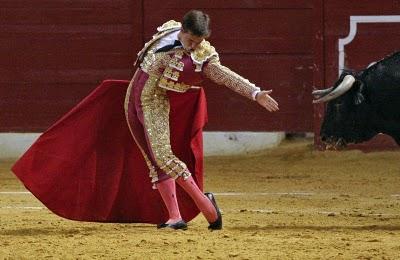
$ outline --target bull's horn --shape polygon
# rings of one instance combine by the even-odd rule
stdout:
[[[319,98],[327,94],[332,91],[333,87],[330,87],[330,88],[319,90],[314,90],[312,93],[313,96],[317,98]]]
[[[318,99],[314,100],[313,99],[313,103],[320,103],[329,101],[338,97],[342,95],[348,91],[353,85],[355,81],[355,78],[351,75],[346,75],[340,85],[328,94],[325,95]]]

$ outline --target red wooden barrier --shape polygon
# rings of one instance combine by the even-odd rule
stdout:
[[[27,0],[14,1],[10,0],[0,0],[1,11],[0,42],[0,131],[7,132],[19,132],[42,131],[54,122],[94,88],[98,83],[107,78],[128,79],[132,76],[132,65],[136,55],[143,42],[142,23],[142,17],[134,14],[142,14],[142,1],[115,0],[80,0],[72,1],[62,0],[58,1],[44,0],[31,1]]]
[[[55,1],[47,0],[27,1],[0,0],[2,23],[0,27],[0,94],[0,131],[24,132],[29,131],[42,131],[74,105],[104,78],[130,79],[132,72],[132,64],[137,52],[146,40],[155,32],[155,28],[168,19],[180,20],[184,13],[193,8],[201,9],[209,13],[212,19],[212,42],[220,53],[222,62],[263,88],[274,88],[273,96],[280,102],[281,112],[271,114],[227,89],[210,84],[206,86],[210,112],[208,130],[288,131],[295,132],[313,131],[313,110],[310,93],[313,80],[313,42],[315,37],[312,25],[315,13],[320,13],[320,0],[285,1],[259,0],[244,1],[236,0],[204,1],[200,0],[188,1],[179,0],[171,1],[97,0]]]

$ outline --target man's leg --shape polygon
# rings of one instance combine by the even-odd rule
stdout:
[[[176,189],[175,180],[171,178],[170,178],[157,183],[156,182],[156,186],[163,200],[165,205],[167,208],[169,214],[169,218],[166,224],[172,224],[182,220],[182,218],[179,209],[176,194]]]
[[[203,214],[209,223],[212,223],[216,221],[218,217],[216,209],[213,204],[203,193],[199,188],[192,177],[191,175],[190,177],[185,180],[184,179],[180,177],[176,180],[181,187],[187,192],[194,201],[196,205]]]
[[[140,93],[144,87],[137,83],[139,74],[135,74],[134,78],[130,84],[127,94],[125,104],[125,111],[128,125],[135,141],[141,150],[142,153],[149,168],[150,174],[152,181],[159,192],[168,211],[169,217],[167,224],[174,223],[182,219],[178,206],[176,195],[175,181],[163,172],[157,165],[155,161],[154,156],[150,147],[143,124],[143,113],[140,105]]]
[[[153,86],[157,79],[150,77],[141,89],[137,88],[135,92],[136,110],[138,119],[143,126],[145,138],[147,144],[148,154],[156,167],[157,165],[158,178],[156,185],[168,209],[170,215],[167,224],[172,224],[179,223],[180,214],[176,198],[176,194],[175,185],[171,183],[177,178],[179,184],[192,198],[199,209],[204,215],[210,224],[210,229],[215,220],[221,222],[221,218],[216,205],[213,201],[202,193],[193,179],[184,162],[183,162],[173,154],[170,143],[169,110],[170,112],[169,100],[166,94],[166,90]],[[165,182],[165,179],[170,177],[174,178]]]

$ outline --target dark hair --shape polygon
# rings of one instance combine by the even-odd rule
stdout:
[[[203,37],[207,37],[211,34],[211,30],[209,29],[210,19],[208,15],[201,11],[197,10],[191,10],[184,15],[182,22],[182,27],[185,32],[189,32],[196,36]]]

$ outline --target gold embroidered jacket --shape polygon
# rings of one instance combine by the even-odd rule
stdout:
[[[184,92],[190,88],[195,87],[202,82],[203,77],[207,77],[217,84],[226,86],[236,92],[252,100],[252,93],[259,89],[253,83],[234,72],[220,63],[219,56],[214,47],[208,41],[204,40],[199,44],[195,50],[189,53],[181,48],[172,50],[166,53],[155,53],[155,49],[160,39],[169,34],[181,29],[181,23],[172,20],[165,23],[161,26],[157,28],[157,32],[150,41],[145,44],[143,48],[139,53],[135,64],[140,61],[140,68],[145,72],[159,77],[158,86],[170,90],[180,92]]]

